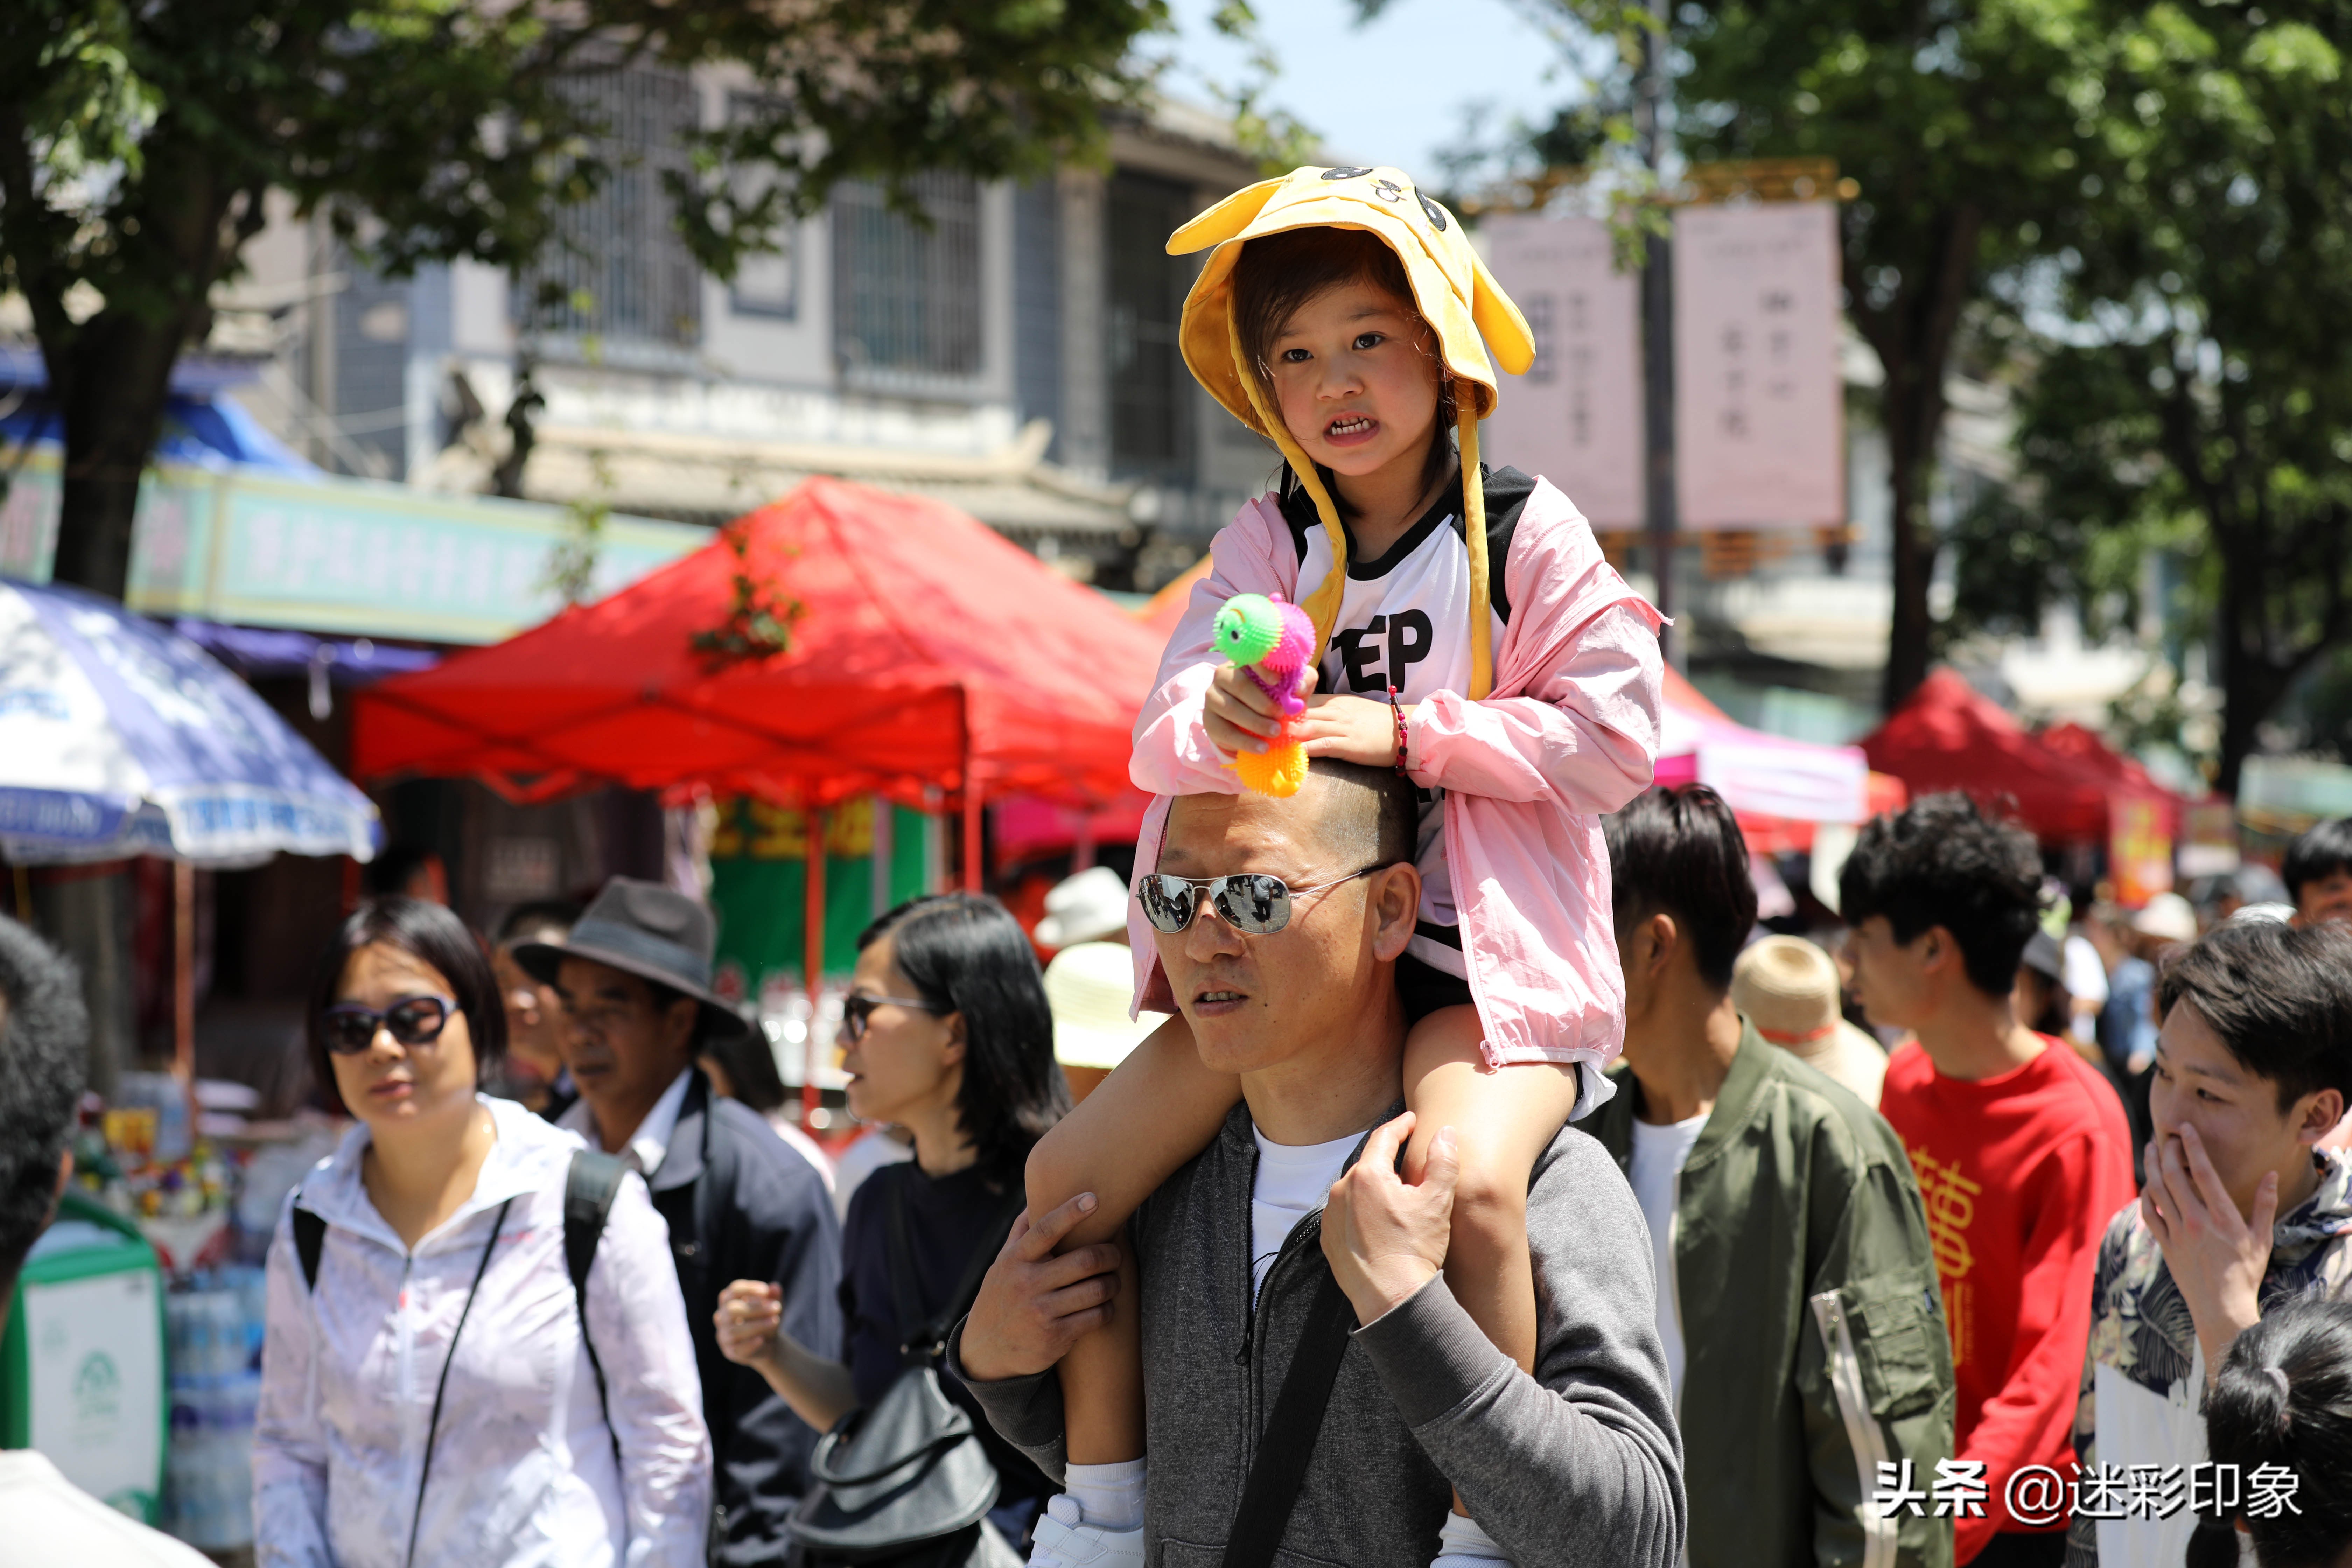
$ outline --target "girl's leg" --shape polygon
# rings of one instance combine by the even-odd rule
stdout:
[[[1162,1025],[1034,1149],[1026,1167],[1029,1212],[1042,1215],[1082,1191],[1095,1194],[1098,1205],[1065,1242],[1071,1246],[1115,1238],[1143,1199],[1210,1143],[1240,1095],[1238,1080],[1203,1068],[1181,1015]],[[1077,1342],[1061,1363],[1069,1462],[1097,1465],[1138,1459],[1144,1456],[1143,1398],[1135,1269],[1131,1258],[1124,1261],[1110,1322]]]
[[[1578,1089],[1577,1068],[1540,1063],[1490,1068],[1479,1047],[1484,1035],[1475,1007],[1457,1005],[1433,1010],[1408,1035],[1403,1067],[1405,1098],[1417,1121],[1406,1152],[1406,1179],[1420,1181],[1429,1143],[1442,1127],[1454,1128],[1460,1162],[1445,1274],[1450,1289],[1492,1342],[1524,1370],[1533,1372],[1538,1325],[1531,1258],[1526,1228],[1526,1191],[1535,1163],[1572,1112]],[[1449,1531],[1469,1530],[1476,1544],[1465,1545],[1448,1537],[1437,1562],[1463,1563],[1504,1556],[1471,1522],[1457,1491]]]
[[[1406,1101],[1417,1117],[1406,1156],[1408,1179],[1419,1180],[1429,1142],[1443,1126],[1454,1128],[1461,1165],[1445,1274],[1451,1290],[1493,1342],[1524,1369],[1532,1371],[1538,1334],[1535,1293],[1526,1225],[1527,1189],[1533,1165],[1573,1110],[1579,1085],[1576,1068],[1540,1063],[1489,1068],[1480,1051],[1483,1034],[1475,1008],[1453,1005],[1428,1014],[1408,1036],[1403,1068]]]

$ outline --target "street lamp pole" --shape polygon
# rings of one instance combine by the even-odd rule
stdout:
[[[1642,283],[1642,339],[1644,395],[1646,529],[1656,609],[1668,617],[1675,614],[1675,569],[1678,513],[1675,477],[1674,329],[1671,238],[1647,236]],[[1635,124],[1645,165],[1656,176],[1663,167],[1666,139],[1662,112],[1668,84],[1663,63],[1667,0],[1649,0],[1655,26],[1644,31],[1634,106]],[[1662,652],[1669,663],[1681,668],[1687,658],[1687,640],[1679,629],[1670,628],[1661,633]]]

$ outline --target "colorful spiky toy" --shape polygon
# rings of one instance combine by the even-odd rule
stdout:
[[[1300,742],[1288,737],[1288,721],[1305,710],[1304,686],[1316,642],[1314,625],[1302,608],[1280,597],[1245,594],[1233,596],[1221,607],[1213,623],[1213,644],[1235,666],[1244,668],[1259,687],[1275,699],[1283,719],[1283,731],[1263,752],[1241,752],[1231,764],[1246,788],[1276,797],[1291,797],[1303,785],[1308,763]]]

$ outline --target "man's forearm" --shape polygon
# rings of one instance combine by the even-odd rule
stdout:
[[[976,1377],[964,1362],[969,1319],[950,1334],[947,1358],[947,1370],[973,1394],[992,1427],[1008,1442],[1029,1457],[1049,1478],[1060,1481],[1066,1465],[1064,1414],[1058,1373],[1053,1370],[1028,1375],[992,1380]]]
[[[1526,1568],[1591,1564],[1595,1568],[1667,1568],[1682,1551],[1686,1528],[1680,1458],[1661,1388],[1636,1368],[1611,1364],[1605,1340],[1600,1355],[1539,1381],[1519,1369],[1487,1340],[1439,1277],[1357,1334],[1416,1438],[1456,1489],[1473,1517]]]

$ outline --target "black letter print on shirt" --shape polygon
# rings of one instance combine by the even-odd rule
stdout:
[[[1406,683],[1406,673],[1409,664],[1427,658],[1433,644],[1433,628],[1428,614],[1416,609],[1407,609],[1388,617],[1389,682],[1402,690]]]
[[[1433,645],[1433,627],[1426,612],[1411,609],[1372,617],[1363,628],[1349,628],[1333,637],[1340,653],[1349,690],[1353,693],[1383,694],[1391,684],[1402,690],[1410,664],[1427,658]],[[1381,646],[1370,639],[1385,636],[1387,666],[1385,671],[1375,667],[1381,655]]]
[[[1373,667],[1381,656],[1378,646],[1367,647],[1367,641],[1387,630],[1388,619],[1383,616],[1374,616],[1363,628],[1351,628],[1337,633],[1334,639],[1339,644],[1349,690],[1354,693],[1385,690],[1385,683]]]

